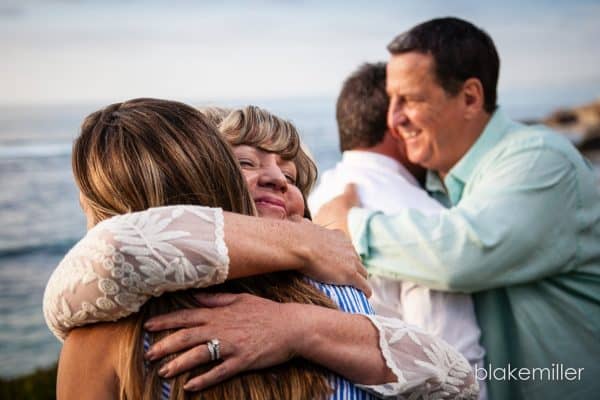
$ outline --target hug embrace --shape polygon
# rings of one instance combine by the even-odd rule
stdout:
[[[293,124],[257,107],[196,109],[178,102],[154,99],[136,99],[108,106],[86,117],[72,151],[73,170],[89,231],[67,255],[50,278],[44,297],[44,313],[50,329],[65,342],[59,363],[58,394],[60,399],[81,398],[172,399],[195,398],[304,399],[421,398],[506,399],[585,398],[599,392],[600,276],[600,197],[591,168],[567,140],[545,128],[525,126],[510,120],[495,102],[500,60],[491,37],[471,23],[455,18],[441,18],[421,23],[392,40],[388,65],[365,65],[347,80],[338,100],[337,116],[344,159],[335,169],[325,174],[313,197],[308,198],[318,173]],[[541,369],[557,364],[582,370],[580,381],[503,380],[474,373],[487,364],[493,368]]]

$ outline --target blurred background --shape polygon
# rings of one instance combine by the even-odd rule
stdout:
[[[157,97],[183,101],[196,106],[210,105],[233,106],[257,104],[295,122],[322,170],[331,166],[340,158],[334,114],[336,96],[345,77],[364,62],[385,61],[388,57],[385,47],[396,35],[425,20],[450,15],[467,19],[486,30],[493,37],[501,57],[499,103],[515,119],[546,122],[566,132],[594,163],[599,174],[600,106],[592,104],[600,97],[600,2],[596,0],[506,0],[502,2],[460,0],[382,1],[256,1],[202,2],[182,1],[0,1],[0,247],[0,378],[5,381],[32,372],[35,368],[51,366],[57,360],[60,344],[45,327],[41,310],[43,288],[54,266],[85,230],[70,169],[70,146],[84,117],[104,105],[137,97]]]

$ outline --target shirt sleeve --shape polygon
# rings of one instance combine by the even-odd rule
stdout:
[[[478,399],[479,387],[474,374],[469,363],[458,351],[442,340],[435,337],[416,327],[410,326],[399,319],[372,315],[366,315],[379,331],[381,351],[388,367],[397,376],[397,381],[380,385],[356,385],[382,398],[407,399]]]
[[[229,267],[228,251],[224,239],[224,222],[222,209],[196,206],[169,206],[113,217],[98,224],[79,242],[67,254],[52,274],[46,287],[43,304],[44,316],[51,331],[62,341],[74,327],[101,321],[113,321],[136,312],[152,296],[158,296],[164,292],[215,285],[225,281]]]
[[[552,149],[526,148],[500,155],[475,177],[457,205],[436,215],[425,215],[416,210],[409,210],[393,215],[359,209],[351,209],[348,222],[354,244],[366,265],[375,273],[395,279],[412,281],[437,290],[471,292],[534,281],[556,273],[569,271],[575,264],[577,253],[577,209],[579,202],[579,191],[575,167],[563,154]]]

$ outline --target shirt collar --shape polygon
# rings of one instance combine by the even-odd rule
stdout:
[[[470,180],[476,167],[484,156],[490,150],[502,139],[512,123],[512,122],[499,107],[494,113],[488,122],[483,132],[462,158],[452,167],[445,179],[446,186],[448,187],[450,178],[458,180],[463,184]]]
[[[485,154],[495,146],[502,139],[512,123],[513,123],[499,107],[494,113],[482,133],[476,141],[466,153],[448,173],[443,182],[435,171],[428,171],[426,179],[426,190],[435,198],[447,206],[454,205],[461,199],[463,190],[466,183],[470,180],[475,169]]]
[[[432,197],[442,204],[447,208],[451,207],[450,199],[449,198],[445,186],[436,171],[428,170],[426,174],[425,186],[426,190],[430,195]]]
[[[387,170],[402,175],[405,179],[414,184],[419,185],[415,178],[400,162],[395,159],[385,155],[366,150],[348,150],[343,152],[342,157],[342,162],[354,165],[358,165],[362,167],[369,166],[382,170]]]

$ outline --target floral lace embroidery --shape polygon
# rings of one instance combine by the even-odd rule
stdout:
[[[455,349],[444,341],[431,335],[417,327],[411,326],[398,319],[372,315],[366,315],[379,331],[381,351],[388,367],[397,376],[397,382],[388,383],[381,385],[357,385],[362,388],[385,398],[390,398],[414,400],[421,399],[478,399],[479,388],[468,361]]]
[[[197,287],[205,287],[221,283],[227,278],[229,261],[228,252],[224,239],[224,219],[222,210],[196,206],[173,206],[149,209],[145,211],[114,217],[97,225],[68,253],[51,276],[44,295],[44,314],[51,331],[62,340],[72,328],[100,321],[112,321],[132,314],[153,295],[157,296],[165,292]],[[369,386],[357,385],[379,397],[403,399],[476,399],[479,390],[467,360],[457,351],[443,341],[397,319],[375,316],[367,316],[379,331],[382,354],[389,368],[397,377],[397,382]]]
[[[172,291],[195,287],[206,287],[224,282],[228,273],[229,258],[224,239],[224,221],[221,209],[192,206],[157,207],[147,211],[118,216],[102,222],[92,229],[65,257],[51,276],[44,295],[44,314],[51,331],[60,339],[64,339],[70,329],[93,322],[115,320],[136,312],[152,295],[157,296],[166,291]]]

